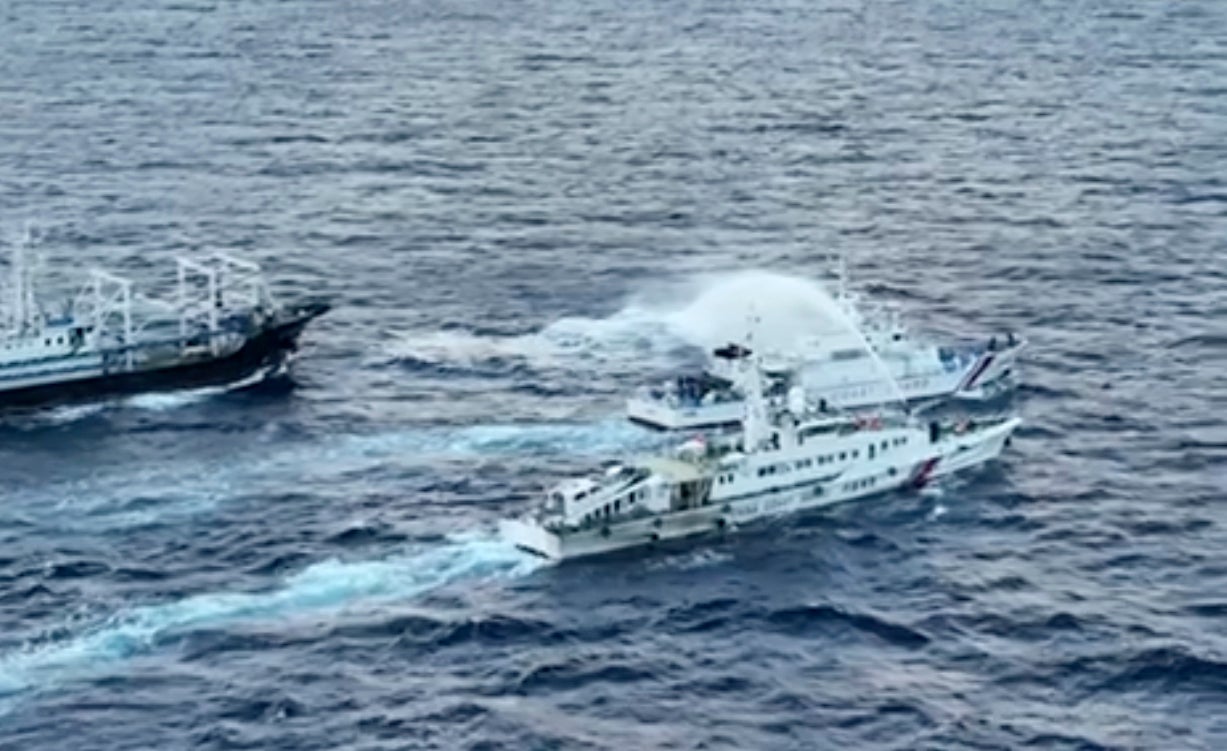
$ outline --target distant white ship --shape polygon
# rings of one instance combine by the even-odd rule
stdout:
[[[896,312],[864,305],[858,296],[848,290],[842,269],[833,302],[840,319],[830,332],[809,338],[794,352],[765,352],[761,360],[762,374],[766,377],[769,391],[785,392],[793,385],[801,385],[812,398],[825,401],[830,407],[852,409],[901,401],[916,402],[950,397],[980,398],[1005,382],[1012,373],[1025,342],[1011,334],[974,343],[942,345],[913,337]],[[686,430],[737,424],[743,412],[738,348],[735,344],[712,350],[708,370],[696,375],[682,375],[663,384],[640,388],[626,402],[627,415],[634,422],[665,430]]]
[[[734,528],[746,522],[876,495],[974,467],[997,458],[1021,421],[1016,417],[960,422],[922,422],[902,414],[861,418],[815,408],[795,386],[784,400],[770,400],[764,392],[760,365],[750,350],[739,346],[727,356],[744,388],[740,431],[687,441],[670,454],[613,467],[599,476],[568,480],[549,491],[541,505],[522,517],[501,522],[501,534],[518,547],[556,561],[652,544],[664,540]]]

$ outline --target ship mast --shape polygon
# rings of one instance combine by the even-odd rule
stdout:
[[[22,308],[23,299],[24,251],[21,243],[15,243],[10,256],[11,293],[10,312],[13,327],[16,332],[20,333],[24,319]]]
[[[743,372],[741,383],[744,401],[744,411],[742,421],[742,427],[744,448],[748,452],[756,451],[767,439],[769,424],[759,359],[753,348],[755,344],[753,335],[756,325],[760,322],[758,316],[751,309],[746,340],[745,352],[741,354],[738,366]]]
[[[31,271],[26,250],[31,241],[31,234],[28,227],[23,237],[13,245],[10,257],[10,287],[9,316],[14,332],[20,334],[33,327],[36,308],[33,298],[34,294]]]

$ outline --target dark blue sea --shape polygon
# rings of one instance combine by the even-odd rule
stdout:
[[[329,295],[337,308],[309,328],[290,377],[252,388],[203,390],[52,409],[0,422],[0,749],[27,751],[149,749],[520,749],[1225,749],[1227,741],[1227,426],[1227,4],[1195,1],[711,0],[522,0],[7,0],[0,4],[0,221],[11,235],[32,222],[47,276],[69,280],[92,264],[151,279],[181,256],[230,251],[263,263],[280,298]],[[701,360],[702,348],[739,335],[751,309],[778,335],[807,327],[831,254],[843,254],[866,295],[899,305],[915,328],[948,338],[1014,330],[1030,339],[1019,388],[992,408],[1017,410],[1027,422],[999,464],[920,493],[895,494],[666,549],[552,567],[507,548],[492,532],[497,519],[527,510],[549,483],[658,444],[658,437],[621,419],[629,390]]]

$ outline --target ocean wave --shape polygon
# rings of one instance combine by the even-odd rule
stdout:
[[[910,648],[924,647],[931,639],[922,632],[871,614],[843,609],[833,605],[807,605],[779,609],[768,612],[761,617],[768,625],[794,635],[800,635],[826,631],[833,625],[846,625],[895,645]]]
[[[572,659],[561,662],[553,662],[536,665],[523,672],[515,681],[513,692],[523,694],[547,691],[575,691],[591,684],[627,684],[655,680],[658,674],[656,669],[623,662],[594,665],[588,660]]]

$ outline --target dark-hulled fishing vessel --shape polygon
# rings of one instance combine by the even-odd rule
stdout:
[[[257,264],[218,253],[201,260],[177,259],[177,274],[170,299],[137,293],[131,280],[100,270],[89,270],[86,286],[57,313],[48,313],[39,302],[26,242],[13,246],[7,283],[0,304],[0,409],[104,398],[119,395],[230,384],[281,371],[307,324],[330,308],[323,300],[282,307],[274,301]]]

